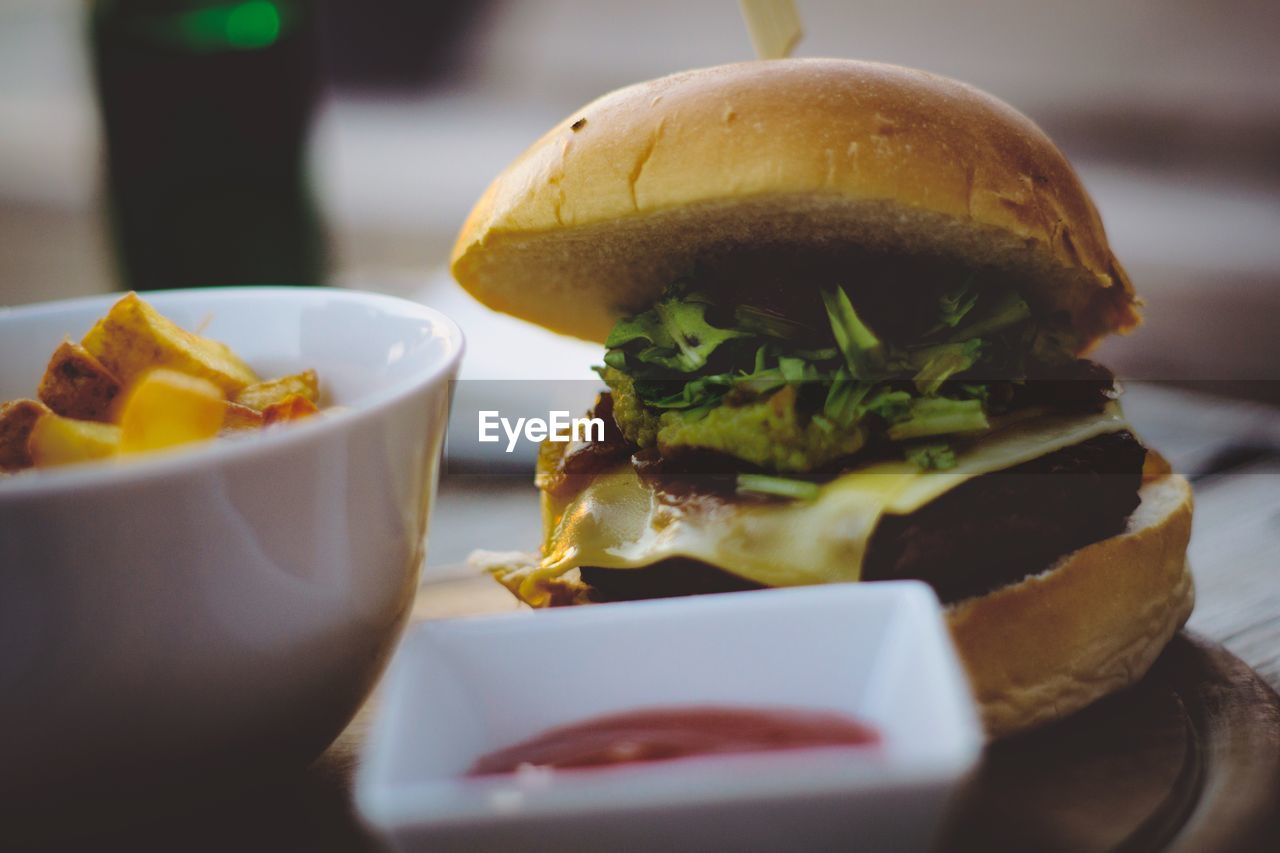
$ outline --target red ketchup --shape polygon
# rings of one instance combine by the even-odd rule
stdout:
[[[839,713],[794,709],[718,707],[673,707],[637,710],[606,715],[555,728],[524,741],[479,757],[468,772],[469,777],[513,773],[523,766],[563,769],[602,767],[633,763],[664,761],[690,757],[832,747],[865,747],[881,741],[878,732],[861,722]]]

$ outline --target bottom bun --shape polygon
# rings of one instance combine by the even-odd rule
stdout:
[[[1192,518],[1192,494],[1188,482],[1181,476],[1169,475],[1145,482],[1139,493],[1141,500],[1124,533],[1069,553],[1045,572],[948,608],[947,616],[957,649],[966,667],[988,734],[997,738],[1054,721],[1140,679],[1192,611],[1194,588],[1186,558]]]

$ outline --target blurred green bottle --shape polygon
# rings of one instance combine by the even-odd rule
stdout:
[[[242,284],[319,284],[324,270],[321,231],[306,173],[307,133],[320,88],[314,3],[307,0],[96,0],[91,7],[92,51],[105,136],[111,220],[125,286],[136,289]]]

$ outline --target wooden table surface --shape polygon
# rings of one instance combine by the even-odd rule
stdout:
[[[1260,673],[1272,686],[1280,690],[1280,410],[1234,403],[1154,386],[1131,387],[1125,401],[1131,419],[1150,444],[1159,448],[1194,481],[1197,502],[1190,556],[1197,585],[1197,602],[1189,627],[1229,649]],[[61,847],[79,849],[379,850],[378,845],[353,816],[350,783],[377,698],[376,693],[332,746],[306,772],[269,786],[257,785],[184,813],[162,816],[145,825],[127,827]],[[512,601],[498,585],[482,586],[463,578],[423,586],[414,619],[457,615],[477,609],[515,609]]]

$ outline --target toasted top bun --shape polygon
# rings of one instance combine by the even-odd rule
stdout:
[[[1026,280],[1039,310],[1068,312],[1081,350],[1109,332],[1125,330],[1139,322],[1132,285],[1111,252],[1097,211],[1065,157],[1033,122],[1006,104],[965,84],[917,70],[853,60],[796,59],[749,62],[686,72],[617,90],[570,114],[497,177],[471,212],[455,244],[451,266],[456,279],[483,303],[561,332],[602,341],[619,314],[644,308],[675,278],[737,246],[860,247],[877,252],[942,256]]]

